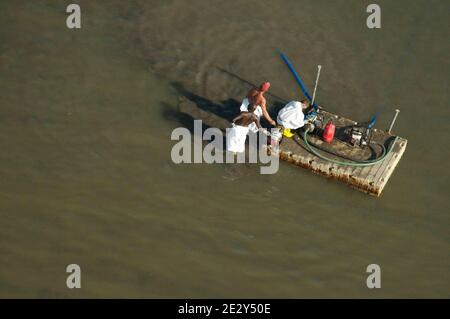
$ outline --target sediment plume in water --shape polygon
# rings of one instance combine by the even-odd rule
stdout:
[[[185,1],[173,1],[169,4],[153,5],[145,7],[139,25],[139,32],[144,57],[151,62],[154,70],[177,83],[185,89],[211,101],[225,101],[229,99],[241,100],[251,85],[258,85],[263,81],[272,81],[271,93],[281,98],[277,101],[295,97],[298,89],[275,51],[279,48],[296,55],[302,59],[302,66],[311,65],[314,69],[314,64],[310,58],[311,54],[302,54],[297,49],[302,46],[307,53],[314,34],[306,32],[299,20],[308,23],[312,21],[307,12],[290,14],[291,4],[282,6],[269,1],[262,4],[258,1],[234,1],[220,2],[220,7],[216,6],[212,2],[192,1],[187,6]],[[309,74],[305,79],[311,79],[315,74]]]

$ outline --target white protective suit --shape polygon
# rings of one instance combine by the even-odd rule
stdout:
[[[247,135],[249,131],[249,127],[247,127],[236,125],[233,124],[233,126],[228,132],[226,138],[226,145],[227,151],[234,152],[244,152],[245,150],[245,144]]]
[[[297,129],[304,126],[304,115],[302,109],[302,104],[297,101],[291,101],[282,108],[279,112],[277,118],[277,123],[285,128],[290,129]]]
[[[249,111],[248,110],[249,101],[248,98],[245,98],[242,102],[240,109],[241,112],[245,111]],[[263,114],[262,108],[258,105],[253,113],[258,116],[259,119]],[[258,132],[258,128],[256,124],[253,122],[248,126],[249,130],[255,133]]]

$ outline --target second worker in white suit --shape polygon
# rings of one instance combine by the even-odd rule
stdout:
[[[304,115],[303,111],[309,107],[309,106],[306,100],[299,101],[301,102],[296,101],[292,101],[286,104],[279,112],[277,118],[277,123],[283,127],[283,135],[287,137],[291,137],[294,135],[290,130],[295,130],[304,126],[305,122],[304,121]]]

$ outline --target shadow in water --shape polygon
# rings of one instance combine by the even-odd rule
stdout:
[[[181,82],[176,81],[170,84],[180,96],[194,103],[198,109],[212,115],[213,121],[203,121],[202,126],[203,131],[210,127],[218,127],[223,126],[224,121],[228,121],[225,126],[230,128],[232,119],[240,113],[240,109],[241,102],[233,98],[229,98],[225,100],[217,101],[213,101],[207,98],[201,96],[185,88]],[[168,105],[163,103],[163,116],[166,120],[179,123],[184,127],[192,131],[194,130],[194,120],[199,119],[203,120],[195,111],[191,114],[184,112],[180,109],[177,110]],[[273,120],[275,119],[280,109],[287,103],[286,100],[271,93],[267,92],[265,95],[267,100],[268,111]],[[217,66],[217,69],[235,78],[252,87],[256,87],[255,84],[243,78],[238,75]],[[261,119],[261,125],[267,128],[271,127],[267,122],[263,116]],[[221,119],[222,121],[214,120],[214,117]],[[200,115],[206,115],[204,113]]]
[[[167,103],[163,102],[161,103],[162,109],[162,115],[165,120],[179,124],[183,127],[187,128],[188,130],[193,131],[194,129],[194,124],[192,116],[190,116],[173,108],[173,106]]]
[[[236,100],[231,98],[220,102],[221,103],[214,102],[208,99],[198,95],[188,90],[179,82],[173,82],[170,84],[174,87],[178,94],[195,103],[199,109],[210,112],[231,122],[234,117],[239,113],[239,108],[241,103]]]
[[[216,66],[217,69],[222,72],[243,82],[252,87],[257,87],[259,86],[255,84],[230,71],[227,70],[219,66]],[[288,101],[270,92],[265,93],[266,96],[271,97],[279,101],[276,102],[284,104],[288,103]]]
[[[172,82],[171,84],[180,95],[196,104],[198,108],[204,111],[209,112],[230,122],[240,113],[240,109],[241,101],[231,98],[217,102],[208,99],[188,90],[179,82]],[[268,111],[271,117],[275,119],[279,111],[285,104],[278,101],[274,101],[270,106],[268,102]],[[271,127],[262,116],[261,121],[261,125],[265,127]]]

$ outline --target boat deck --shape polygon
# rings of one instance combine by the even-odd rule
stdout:
[[[373,129],[372,141],[382,144],[387,149],[392,148],[392,151],[381,161],[371,166],[357,167],[336,164],[322,159],[311,153],[306,147],[303,139],[296,135],[292,138],[283,138],[279,147],[279,153],[280,159],[301,167],[306,168],[329,178],[341,181],[359,190],[375,196],[380,196],[390,177],[394,171],[402,156],[406,148],[407,140],[399,137],[395,142],[395,136],[378,129]],[[336,132],[334,140],[330,143],[323,142],[319,137],[313,134],[309,135],[309,141],[324,150],[319,150],[319,152],[329,158],[345,162],[346,160],[327,152],[327,150],[332,151],[335,153],[360,160],[365,160],[378,157],[382,151],[381,147],[367,148],[352,147],[343,141],[347,140],[343,128],[356,124],[356,122],[322,110],[325,121],[331,118],[336,126]],[[268,151],[271,151],[270,146],[268,146]]]

